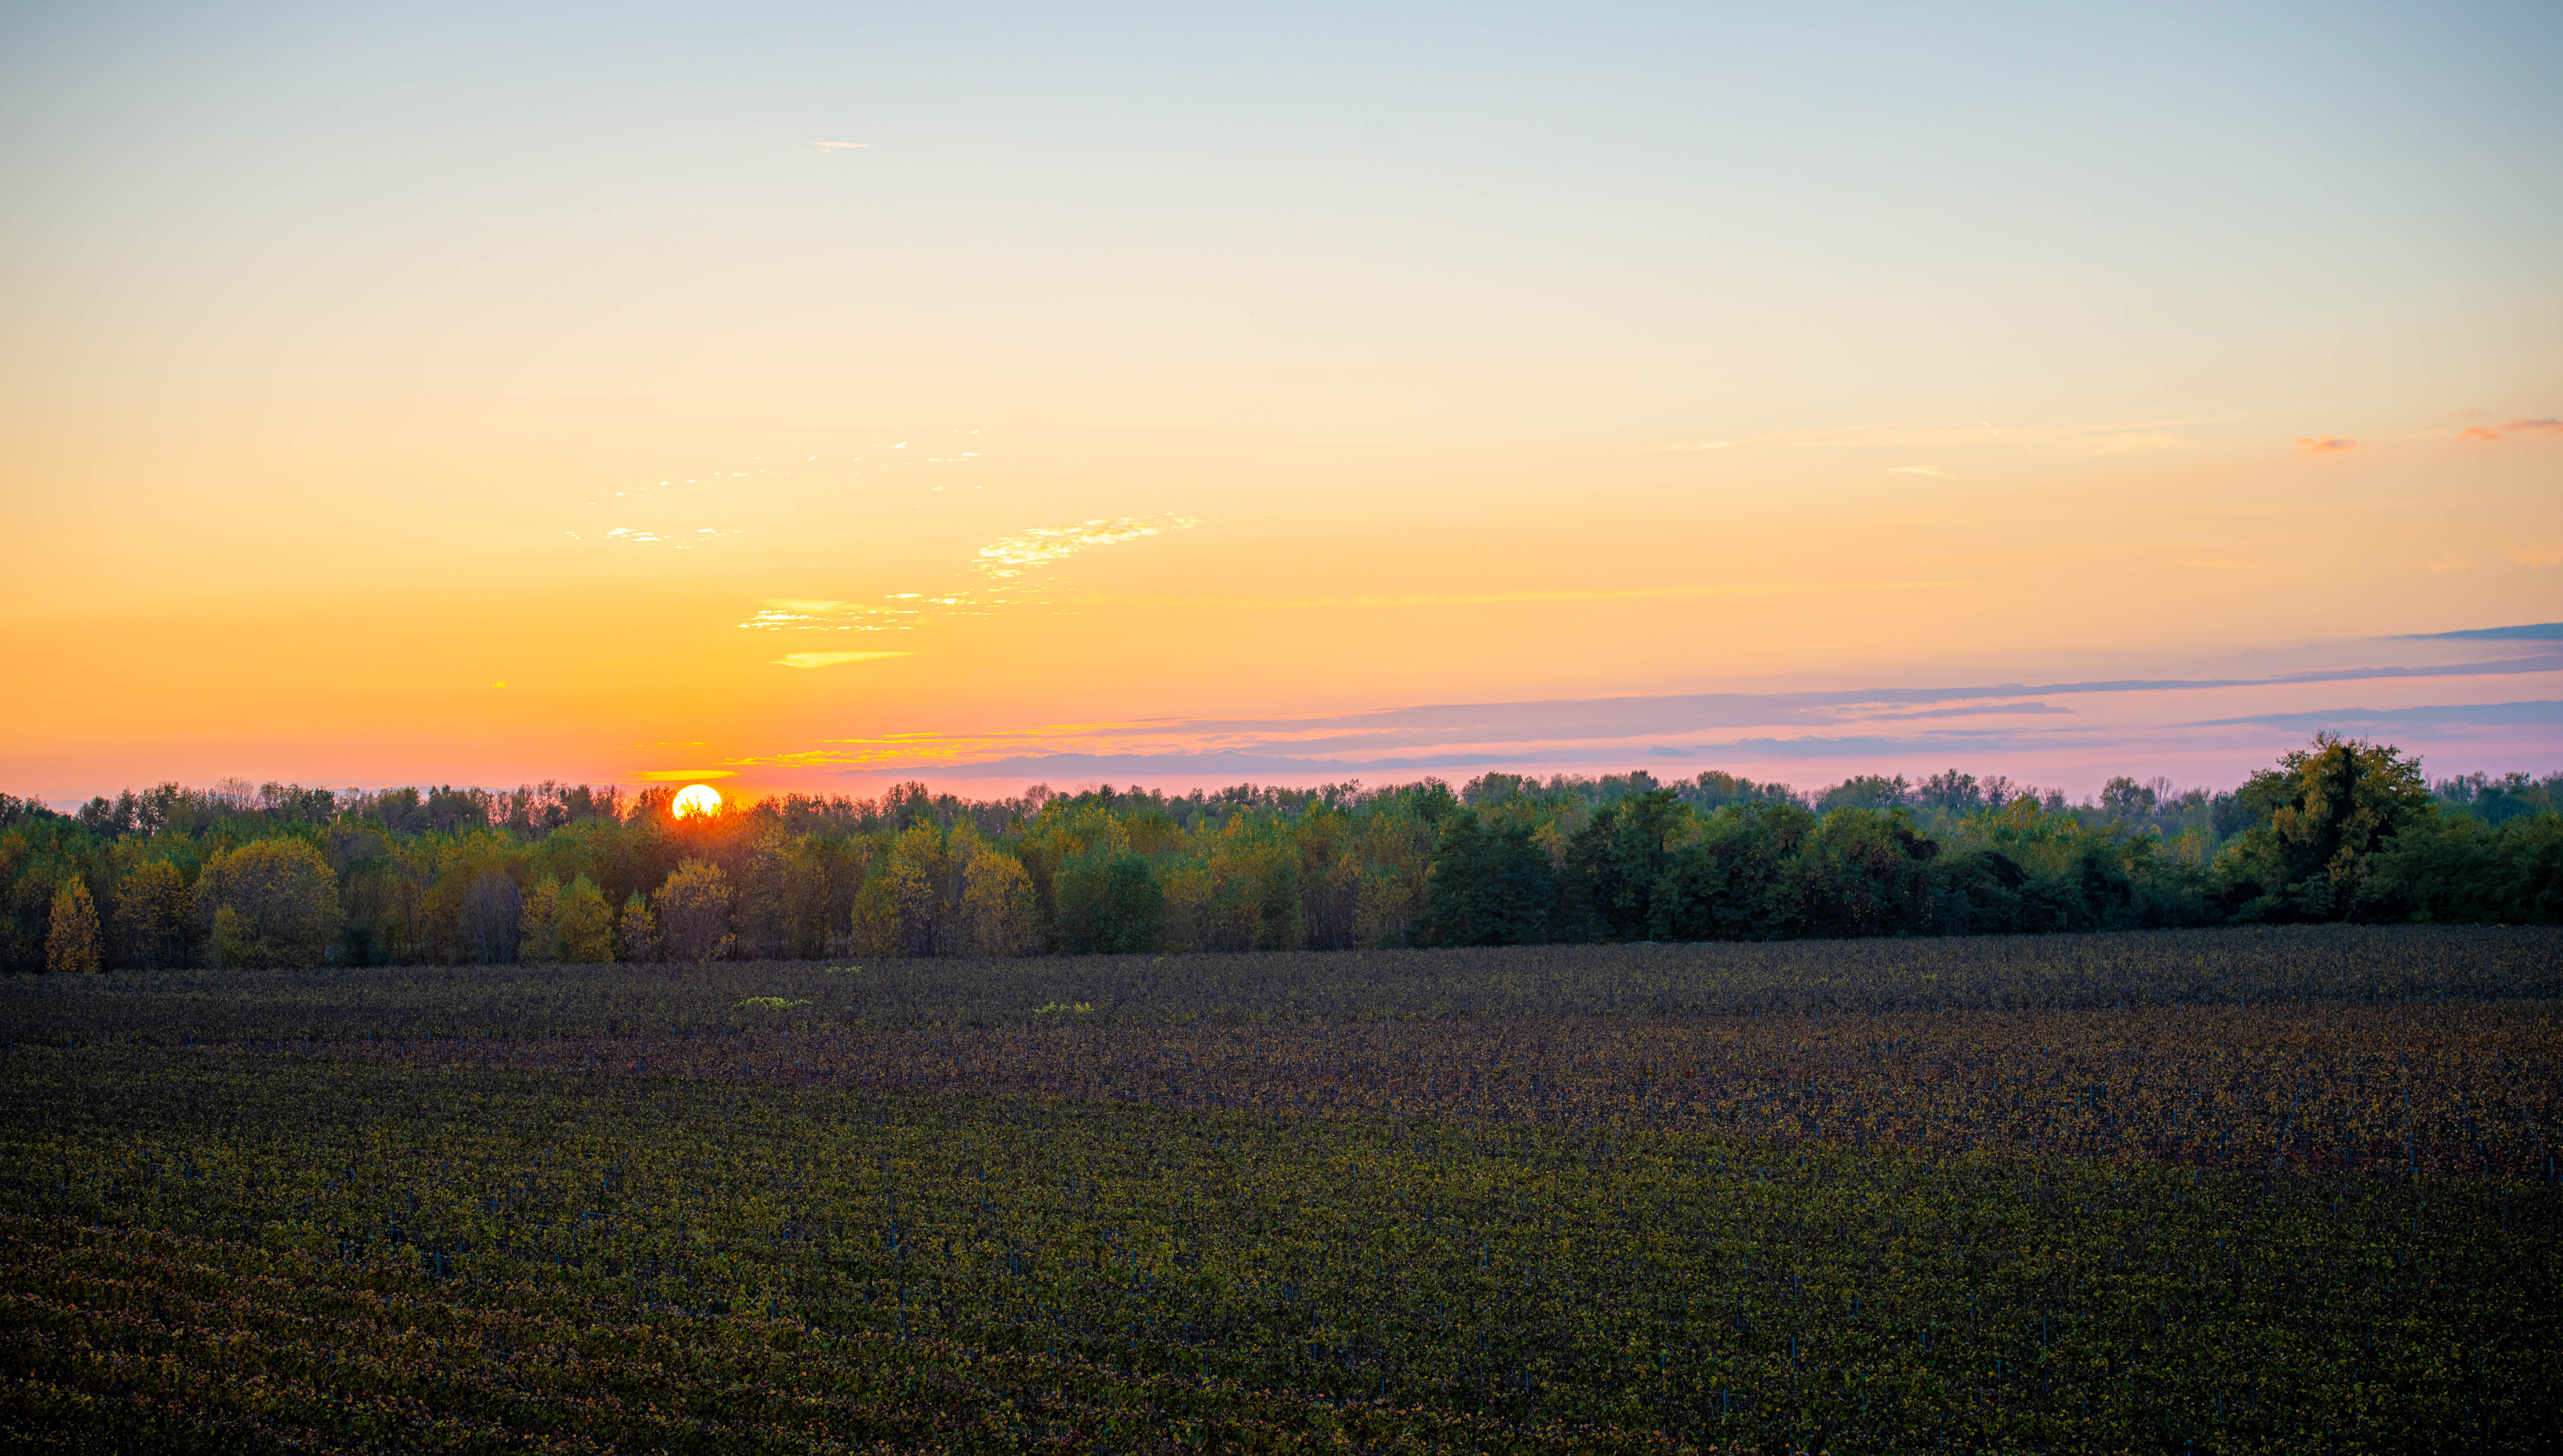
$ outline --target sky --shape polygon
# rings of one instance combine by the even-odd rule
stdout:
[[[2401,743],[2433,773],[2563,770],[2563,11],[2553,6],[1294,6],[1258,7],[16,6],[0,18],[0,789],[61,804],[171,779],[331,784],[713,781],[734,792],[868,793],[910,777],[978,796],[1110,781],[1160,787],[1710,768],[1799,784],[1956,768],[2088,793],[2114,773],[2224,787],[2325,728]]]

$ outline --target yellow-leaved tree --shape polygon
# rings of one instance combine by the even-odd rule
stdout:
[[[95,905],[84,882],[76,876],[65,880],[55,893],[51,904],[47,942],[47,970],[57,972],[91,972],[100,969],[99,925]]]
[[[600,890],[584,875],[578,875],[559,894],[552,929],[554,949],[560,962],[578,965],[603,964],[614,960],[613,915]]]
[[[199,923],[212,932],[217,965],[258,968],[319,967],[340,925],[340,911],[334,875],[318,848],[297,839],[255,840],[208,860],[197,882],[194,895]]]
[[[1030,954],[1039,939],[1035,888],[1021,861],[987,843],[965,819],[954,831],[947,846],[960,878],[960,902],[954,915],[953,951],[973,957],[1006,957]]]
[[[546,875],[532,883],[520,896],[517,960],[524,964],[547,964],[562,960],[557,943],[557,920],[561,896],[561,887],[556,877]]]
[[[112,940],[119,965],[150,969],[185,965],[191,937],[188,927],[188,887],[175,865],[155,858],[136,865],[117,886],[111,918]]]

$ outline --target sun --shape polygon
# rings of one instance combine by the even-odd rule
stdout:
[[[697,817],[707,818],[716,816],[722,811],[722,799],[718,792],[707,785],[695,784],[683,789],[675,798],[673,808],[676,817],[682,819]]]

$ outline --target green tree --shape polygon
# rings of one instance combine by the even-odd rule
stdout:
[[[1654,790],[1631,795],[1599,809],[1586,826],[1570,837],[1566,856],[1568,915],[1592,938],[1631,943],[1652,938],[1655,919],[1652,902],[1672,863],[1676,837],[1685,835],[1691,824],[1691,812],[1671,790]]]
[[[1827,813],[1788,862],[1773,892],[1784,900],[1788,917],[1807,934],[1846,937],[1916,933],[1930,930],[1932,905],[1924,865],[1939,853],[1937,842],[1912,830],[1906,811],[1846,808]]]
[[[2431,813],[2408,824],[2372,856],[2353,911],[2361,919],[2478,922],[2502,920],[2513,876],[2503,840],[2507,837],[2470,815]]]
[[[2309,749],[2288,753],[2275,770],[2256,773],[2238,797],[2256,821],[2218,858],[2225,898],[2238,918],[2247,920],[2339,919],[2356,907],[2376,853],[2397,833],[2430,813],[2430,797],[2418,764],[2393,747],[2320,734]]]
[[[1809,811],[1788,800],[1738,800],[1717,811],[1701,824],[1699,836],[1674,853],[1664,879],[1649,901],[1651,938],[1669,941],[1776,939],[1799,932],[1800,909],[1782,893],[1783,874],[1819,822]]]
[[[1511,816],[1489,824],[1475,811],[1449,813],[1442,820],[1429,874],[1423,932],[1430,943],[1449,946],[1533,944],[1549,939],[1551,915],[1558,899],[1558,878],[1546,847],[1537,841],[1531,821]]]
[[[1124,954],[1156,951],[1162,941],[1165,897],[1152,861],[1136,852],[1103,850],[1079,856],[1061,866],[1058,888],[1060,927],[1065,949],[1072,954]]]
[[[95,905],[85,883],[78,876],[66,879],[53,895],[45,953],[48,972],[89,972],[100,969],[99,925]]]

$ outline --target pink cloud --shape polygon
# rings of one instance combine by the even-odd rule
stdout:
[[[2307,437],[2296,440],[2293,446],[2298,453],[2313,455],[2354,451],[2360,447],[2355,439],[2340,437]]]
[[[2455,438],[2459,441],[2496,442],[2505,439],[2508,434],[2530,433],[2539,434],[2563,434],[2563,419],[2549,417],[2536,419],[2517,419],[2505,422],[2495,429],[2484,427],[2471,427],[2462,432]]]

